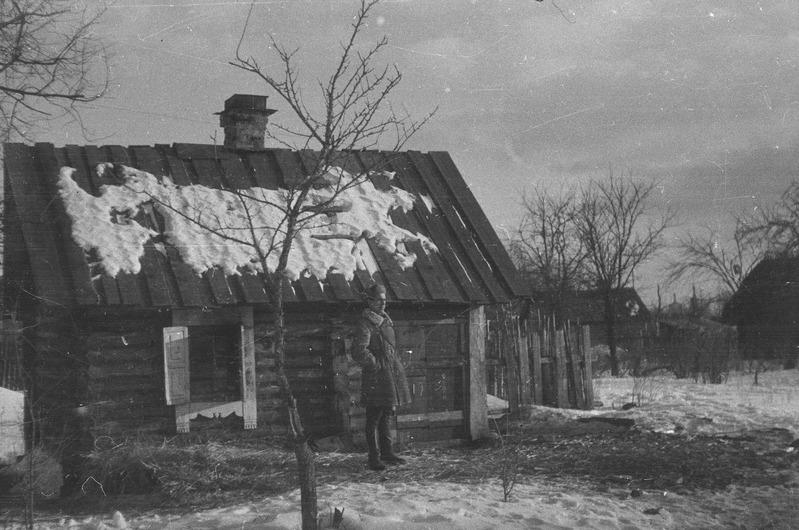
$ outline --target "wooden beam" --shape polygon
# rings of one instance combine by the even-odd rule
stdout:
[[[484,306],[480,305],[472,308],[469,315],[469,366],[468,389],[468,427],[470,438],[474,440],[484,437],[488,434],[488,412],[486,392],[486,374],[485,329],[486,319]]]

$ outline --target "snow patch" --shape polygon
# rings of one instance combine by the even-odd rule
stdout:
[[[431,213],[432,213],[435,206],[432,200],[428,195],[424,194],[420,194],[420,196],[423,202]]]
[[[122,272],[139,273],[145,245],[152,240],[159,252],[165,252],[164,241],[176,248],[182,258],[198,275],[217,266],[230,276],[246,271],[263,272],[258,253],[265,255],[267,268],[272,272],[277,265],[280,247],[285,236],[285,214],[297,199],[284,190],[272,190],[255,187],[237,193],[198,185],[176,186],[169,177],[159,180],[152,174],[125,166],[107,163],[96,166],[98,175],[121,184],[101,186],[98,198],[81,189],[73,179],[74,168],[62,167],[59,178],[59,192],[72,223],[72,236],[75,242],[95,259],[92,265],[96,274],[105,273],[113,277]],[[358,244],[368,238],[395,257],[403,268],[412,267],[417,256],[405,249],[405,241],[419,241],[427,253],[438,250],[427,236],[400,228],[391,221],[390,210],[401,209],[406,212],[414,208],[414,195],[394,187],[382,192],[361,175],[353,175],[340,168],[332,168],[319,180],[327,186],[311,190],[304,203],[308,208],[300,217],[287,268],[289,278],[295,280],[304,274],[312,274],[322,281],[332,270],[352,280],[355,270],[377,266],[367,244]],[[163,234],[143,225],[135,219],[142,212],[163,219]]]

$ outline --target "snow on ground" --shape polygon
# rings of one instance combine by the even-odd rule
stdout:
[[[604,490],[571,479],[533,478],[515,487],[512,502],[502,502],[502,489],[497,481],[471,485],[448,483],[402,483],[322,485],[319,489],[320,512],[327,523],[334,508],[344,508],[343,528],[348,530],[543,529],[672,529],[759,528],[786,529],[799,528],[799,472],[790,487],[732,487],[722,492],[696,492],[686,495],[646,490],[641,497],[632,498],[624,488]],[[556,411],[567,416],[611,414],[636,418],[636,424],[662,431],[714,433],[732,433],[747,429],[787,428],[799,436],[799,370],[760,373],[758,386],[753,385],[754,374],[734,374],[724,385],[706,385],[670,378],[653,379],[641,406],[628,411],[619,411],[620,406],[633,400],[632,392],[640,388],[641,380],[604,378],[596,380],[596,395],[605,405],[597,411]],[[114,517],[56,521],[37,524],[37,528],[133,528],[147,530],[187,530],[252,528],[282,530],[300,528],[299,491],[250,503],[183,515],[124,514]]]
[[[799,437],[799,370],[783,370],[758,373],[758,384],[754,385],[755,373],[732,373],[725,384],[717,385],[696,383],[691,379],[679,380],[663,376],[640,379],[628,378],[601,378],[594,381],[596,398],[603,402],[603,407],[592,413],[601,414],[635,401],[634,396],[640,394],[644,406],[613,414],[634,418],[639,426],[661,432],[672,432],[681,430],[709,434],[720,434],[736,432],[746,429],[784,428],[790,430],[795,437]]]

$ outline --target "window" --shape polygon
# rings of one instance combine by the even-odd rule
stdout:
[[[166,404],[175,406],[176,425],[178,432],[189,432],[189,421],[199,416],[209,417],[224,417],[232,413],[243,418],[245,429],[256,429],[257,422],[256,385],[252,310],[248,308],[236,308],[207,313],[197,310],[176,310],[173,314],[174,326],[163,329],[165,389]]]
[[[190,394],[193,401],[218,402],[241,400],[241,376],[240,331],[237,326],[226,326],[190,326],[188,331],[189,335],[189,352]]]

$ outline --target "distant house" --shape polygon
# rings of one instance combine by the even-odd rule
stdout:
[[[94,437],[146,432],[187,432],[200,417],[235,417],[243,428],[280,432],[288,428],[274,373],[266,295],[260,275],[247,265],[233,270],[215,262],[201,273],[172,234],[167,214],[147,202],[109,208],[104,198],[123,191],[111,177],[127,178],[132,175],[171,190],[213,192],[254,187],[279,192],[288,179],[307,174],[308,153],[264,147],[225,117],[226,146],[185,144],[145,146],[5,145],[5,302],[25,328],[25,354],[34,377],[31,395],[46,436],[78,430]],[[402,441],[434,441],[480,436],[487,428],[484,352],[484,307],[529,295],[500,241],[449,155],[444,152],[390,154],[363,150],[348,155],[346,169],[355,172],[379,162],[387,173],[375,173],[370,179],[374,192],[411,197],[412,206],[389,208],[387,217],[395,228],[410,235],[394,248],[371,232],[351,246],[357,256],[350,272],[341,266],[322,268],[308,255],[308,268],[285,282],[283,292],[287,317],[287,371],[308,429],[315,434],[360,434],[364,419],[359,403],[360,371],[348,356],[352,321],[364,305],[359,294],[376,282],[386,287],[415,402],[398,413],[397,428]],[[266,97],[236,95],[225,103],[226,110],[235,110],[248,128],[264,118]],[[118,243],[105,236],[109,224],[120,229]],[[140,254],[131,256],[129,247],[132,233],[140,243]]]
[[[563,306],[564,317],[572,322],[590,326],[591,346],[607,344],[607,335],[605,309],[605,304],[601,292],[597,290],[584,290],[569,293]],[[621,346],[630,341],[638,341],[652,319],[651,315],[644,303],[634,288],[624,288],[617,291],[615,311],[616,333],[617,343]]]
[[[799,258],[795,257],[765,259],[758,264],[743,281],[739,289],[725,305],[722,315],[723,322],[737,327],[740,350],[744,357],[783,359],[787,365],[795,364],[799,350]]]

